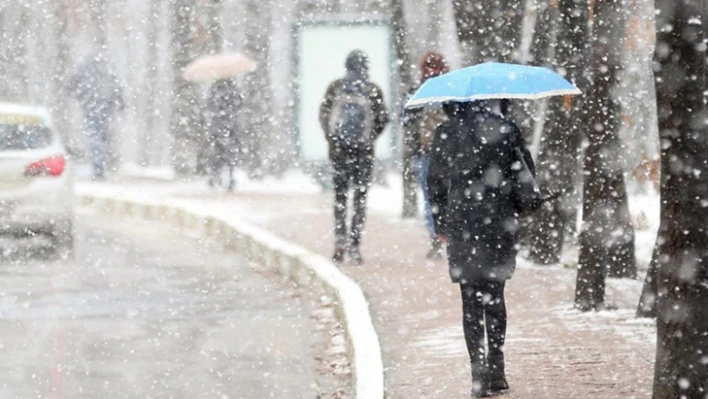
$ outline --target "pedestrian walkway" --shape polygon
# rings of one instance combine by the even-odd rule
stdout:
[[[650,396],[655,342],[653,323],[632,317],[641,287],[640,281],[611,280],[608,285],[608,300],[619,307],[617,311],[583,314],[572,309],[575,270],[558,267],[536,267],[520,259],[517,273],[507,287],[509,322],[506,350],[508,379],[512,388],[504,398],[645,398]],[[362,251],[366,263],[361,266],[342,266],[343,271],[360,283],[370,302],[374,323],[381,340],[385,370],[387,398],[468,398],[471,385],[468,359],[462,333],[459,287],[450,283],[445,261],[426,261],[427,240],[422,221],[403,221],[398,215],[373,206],[369,215]],[[172,194],[181,198],[208,202],[210,206],[226,207],[248,221],[266,228],[280,236],[329,257],[334,245],[332,230],[332,201],[328,193],[304,193],[291,195],[259,193],[235,194]]]

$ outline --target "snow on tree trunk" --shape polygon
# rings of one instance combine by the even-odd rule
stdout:
[[[624,23],[623,5],[620,1],[608,0],[596,0],[591,7],[592,21],[589,54],[589,78],[581,123],[588,140],[584,155],[583,225],[580,235],[580,253],[576,286],[575,306],[583,311],[603,308],[605,299],[605,275],[631,277],[636,276],[636,264],[634,252],[634,233],[628,206],[628,199],[621,162],[617,159],[619,143],[620,113],[618,102],[613,99],[612,92],[621,64],[621,41],[616,39],[623,37]]]
[[[437,0],[427,0],[428,8],[428,31],[426,37],[427,47],[431,50],[442,51],[442,39],[443,41],[442,33],[443,17],[442,4]]]
[[[653,252],[651,261],[645,279],[636,313],[637,317],[642,317],[651,318],[656,317],[656,309],[658,285],[657,278],[659,258],[660,253],[658,249],[661,245],[661,238],[657,236],[657,241]]]
[[[70,134],[71,128],[69,113],[69,100],[68,87],[71,77],[71,52],[69,30],[69,23],[68,8],[65,1],[56,1],[52,10],[53,26],[53,52],[54,59],[51,78],[53,87],[52,101],[52,105],[51,109],[55,126],[65,143],[70,144],[71,140]]]
[[[708,393],[708,238],[706,229],[708,225],[708,173],[706,169],[708,158],[706,90],[706,12],[708,0],[657,0],[657,42],[655,62],[662,167],[661,188],[661,221],[656,250],[657,334],[657,347],[653,399],[704,399]]]
[[[151,165],[156,163],[155,152],[156,152],[155,141],[160,118],[159,111],[159,89],[160,59],[159,52],[160,50],[159,39],[163,9],[163,0],[154,0],[150,2],[149,13],[147,17],[148,22],[147,43],[147,73],[149,77],[146,81],[146,109],[144,113],[146,130],[142,136],[141,145],[140,163],[144,165]]]
[[[259,66],[256,71],[246,76],[245,95],[245,130],[243,134],[246,154],[245,159],[247,163],[249,175],[253,177],[260,177],[266,168],[269,137],[273,134],[271,120],[273,112],[269,76],[269,55],[272,3],[268,0],[246,0],[246,25],[245,40],[246,52],[258,62]]]
[[[559,263],[568,226],[574,222],[577,209],[576,177],[580,159],[579,153],[582,134],[577,124],[577,120],[583,109],[580,98],[554,98],[549,100],[543,138],[541,139],[537,162],[537,182],[544,192],[563,193],[561,197],[548,202],[534,215],[530,232],[530,259],[539,264]],[[537,20],[533,51],[535,64],[549,66],[564,74],[567,79],[577,83],[582,72],[582,59],[587,41],[587,17],[588,1],[564,0],[557,1],[551,0]]]
[[[391,0],[390,6],[391,10],[399,74],[399,98],[403,98],[414,86],[413,69],[413,63],[409,45],[406,40],[408,36],[407,27],[405,19],[403,0]],[[414,146],[415,140],[410,135],[408,129],[402,129],[403,133],[402,141],[403,149],[402,164],[403,186],[403,208],[402,217],[408,218],[417,216],[418,211],[417,196],[417,185],[414,171],[412,167],[412,157],[415,150]]]
[[[174,138],[174,144],[172,156],[172,163],[175,171],[182,174],[194,173],[196,169],[196,157],[200,125],[198,99],[199,95],[198,86],[183,79],[182,74],[186,65],[194,59],[196,55],[193,35],[196,6],[193,0],[173,0],[172,5],[171,38],[173,79],[170,130]]]
[[[520,43],[524,4],[523,0],[490,0],[482,2],[473,0],[453,0],[458,37],[467,65],[488,61],[509,62],[514,59]]]
[[[0,35],[3,39],[0,49],[0,76],[4,77],[0,81],[0,91],[4,100],[10,101],[29,102],[27,86],[28,78],[26,73],[27,65],[27,37],[29,33],[26,28],[30,11],[27,4],[11,4],[0,5]]]

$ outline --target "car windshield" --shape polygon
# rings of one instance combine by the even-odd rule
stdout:
[[[0,123],[0,151],[38,149],[48,146],[51,142],[52,137],[50,131],[47,127],[35,125],[15,124],[8,124]]]

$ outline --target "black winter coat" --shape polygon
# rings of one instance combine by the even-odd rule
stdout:
[[[453,282],[490,281],[503,281],[511,278],[516,268],[518,216],[512,193],[511,181],[515,168],[511,167],[515,163],[514,149],[519,147],[531,172],[535,173],[533,161],[519,130],[513,123],[481,108],[467,105],[438,128],[433,144],[428,179],[429,198],[433,209],[436,232],[446,235],[450,275]]]
[[[223,79],[215,82],[210,87],[207,99],[206,118],[209,123],[208,127],[209,141],[221,149],[238,154],[241,145],[240,140],[243,99],[235,81],[231,79]]]

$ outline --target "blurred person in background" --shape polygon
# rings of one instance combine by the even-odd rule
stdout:
[[[99,51],[80,67],[71,80],[69,89],[78,101],[83,111],[86,129],[88,134],[93,177],[101,180],[104,176],[111,139],[110,134],[111,124],[116,111],[122,111],[125,107],[122,89],[117,77],[111,70],[102,51]]]
[[[442,259],[442,245],[435,232],[432,211],[430,204],[426,182],[429,164],[429,156],[436,129],[448,119],[441,106],[428,106],[404,111],[403,124],[406,134],[412,141],[414,154],[411,159],[411,167],[415,174],[417,182],[423,193],[426,226],[430,237],[430,248],[426,256],[430,259]],[[422,74],[420,84],[411,90],[409,97],[427,80],[449,72],[449,66],[442,54],[431,51],[425,54],[421,61],[421,68]]]
[[[229,174],[228,191],[233,191],[236,185],[234,171],[241,154],[241,141],[239,137],[239,130],[243,100],[236,81],[232,78],[218,80],[211,85],[208,94],[206,108],[207,113],[206,117],[208,124],[208,136],[207,149],[209,168],[209,185],[213,187],[221,184],[221,176],[223,168],[227,168]]]
[[[345,63],[346,75],[330,84],[320,108],[319,119],[329,146],[329,156],[333,166],[333,180],[335,195],[334,215],[335,219],[335,248],[332,260],[338,263],[342,262],[348,252],[351,263],[358,265],[364,263],[359,248],[365,221],[367,192],[371,181],[374,158],[374,146],[377,139],[383,132],[389,119],[385,104],[382,89],[369,80],[369,59],[363,51],[355,50],[348,55]],[[350,188],[353,188],[353,213],[350,230],[347,229],[347,205]]]

